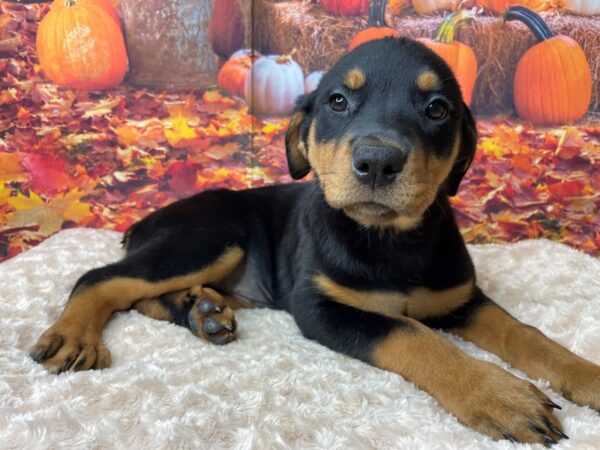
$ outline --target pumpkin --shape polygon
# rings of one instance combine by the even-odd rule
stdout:
[[[234,52],[230,57],[230,59],[236,58],[242,56],[251,56],[255,59],[262,55],[257,51],[257,50],[245,48],[246,49],[240,49]]]
[[[309,93],[313,91],[317,88],[320,81],[323,76],[324,72],[322,71],[315,71],[311,73],[305,78],[304,85],[305,93]]]
[[[304,78],[302,70],[298,64],[292,59],[291,55],[283,56],[269,56],[258,59],[252,66],[251,71],[246,80],[245,91],[245,97],[251,112],[256,115],[269,116],[277,116],[290,114],[294,109],[296,98],[304,93]]]
[[[600,0],[562,0],[562,7],[568,11],[580,15],[593,15],[600,14]]]
[[[472,49],[465,44],[453,40],[457,29],[463,25],[472,22],[473,18],[471,14],[465,10],[461,10],[456,13],[449,14],[442,22],[436,31],[433,39],[421,38],[417,40],[427,46],[445,60],[452,70],[460,86],[464,102],[468,105],[470,105],[477,74],[478,66],[476,57]]]
[[[105,11],[112,17],[113,17],[120,27],[122,27],[121,19],[117,7],[117,5],[113,3],[109,0],[78,0],[81,1],[94,2],[102,6]]]
[[[42,70],[51,81],[60,86],[86,90],[98,90],[112,88],[121,83],[127,70],[127,57],[124,40],[119,24],[101,4],[87,0],[55,0],[51,9],[39,24],[36,40],[36,48]]]
[[[371,0],[369,12],[369,18],[366,25],[366,28],[355,35],[350,42],[349,47],[349,51],[350,51],[362,44],[369,41],[386,37],[399,37],[399,33],[387,25],[385,21],[385,13],[387,2],[386,0]]]
[[[248,0],[213,0],[213,5],[212,14],[209,27],[209,37],[213,51],[219,56],[224,59],[228,59],[232,53],[243,46],[244,42],[244,29],[242,11],[239,2]]]
[[[340,16],[353,16],[368,15],[370,0],[320,0],[320,4],[324,10],[332,14]]]
[[[529,9],[519,6],[508,8],[505,14],[506,20],[519,20],[526,24],[534,34],[539,42],[527,50],[518,62],[514,79],[514,101],[516,110],[519,116],[537,125],[556,125],[576,121],[585,115],[591,102],[592,80],[590,68],[585,54],[577,42],[566,36],[554,35],[541,17]]]
[[[434,13],[439,11],[448,10],[452,8],[453,4],[453,0],[412,0],[413,6],[417,13],[426,15]]]
[[[244,96],[245,90],[246,79],[251,69],[253,63],[259,56],[252,53],[244,54],[240,51],[238,51],[223,65],[218,74],[217,80],[219,87],[232,94],[242,97]],[[237,54],[240,56],[235,56]]]
[[[408,7],[412,5],[411,0],[388,0],[388,10],[391,15],[396,16],[400,16],[403,10]]]
[[[480,7],[487,11],[499,14],[507,10],[510,6],[514,6],[519,5],[528,7],[528,8],[540,11],[546,8],[548,2],[545,0],[476,0],[475,5]]]

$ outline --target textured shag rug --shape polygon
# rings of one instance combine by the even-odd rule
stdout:
[[[163,449],[195,448],[411,449],[505,449],[541,447],[495,442],[461,425],[424,392],[398,376],[335,353],[301,336],[291,316],[283,312],[254,310],[238,311],[239,340],[219,348],[195,337],[186,329],[147,318],[135,312],[118,313],[103,334],[114,359],[110,370],[51,375],[28,358],[27,350],[60,313],[73,283],[85,270],[120,258],[119,233],[98,230],[76,229],[59,233],[33,249],[0,265],[0,449],[50,448]],[[545,241],[527,241],[516,244],[470,246],[482,288],[515,316],[540,328],[544,333],[586,358],[600,364],[600,261],[562,245]],[[564,408],[556,413],[571,439],[553,447],[557,449],[600,449],[600,414],[565,401],[542,381],[533,382]],[[457,338],[450,339],[463,350],[478,358],[493,361],[507,368],[499,359]]]

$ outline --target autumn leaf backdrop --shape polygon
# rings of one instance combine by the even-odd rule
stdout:
[[[136,87],[126,82],[102,91],[88,91],[59,87],[50,81],[42,69],[35,44],[38,25],[50,9],[49,5],[18,5],[0,1],[0,260],[11,257],[62,229],[76,226],[99,227],[122,231],[152,210],[206,188],[225,187],[236,189],[289,181],[283,142],[288,119],[283,110],[278,118],[264,118],[250,113],[246,101],[248,83],[219,87],[216,82],[201,89],[173,90]],[[509,242],[521,239],[543,237],[564,242],[593,255],[600,256],[600,117],[592,108],[584,118],[575,123],[538,128],[518,119],[513,112],[477,118],[480,137],[477,155],[457,197],[453,201],[457,218],[467,242]],[[257,48],[256,56],[247,52],[237,55],[236,70],[249,69],[267,48]],[[298,66],[302,88],[309,88],[303,78],[310,68]],[[416,14],[407,1],[404,6],[393,4],[406,14]],[[242,48],[246,34],[239,32],[233,47]],[[276,59],[261,64],[266,70],[278,70]],[[221,48],[221,66],[234,50]],[[297,92],[298,86],[281,86],[281,92]],[[331,14],[317,5],[310,5],[320,14]],[[281,77],[292,77],[291,72],[282,72]],[[241,28],[240,18],[234,26]]]

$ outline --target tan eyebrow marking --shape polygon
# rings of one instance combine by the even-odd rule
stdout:
[[[416,83],[419,89],[423,91],[431,91],[439,87],[440,83],[439,77],[433,72],[428,70],[423,72],[419,74],[417,78]]]
[[[350,89],[355,90],[359,89],[366,83],[366,78],[365,74],[361,69],[357,68],[352,68],[346,75],[344,81],[344,85]]]

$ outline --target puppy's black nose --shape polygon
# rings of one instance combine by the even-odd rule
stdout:
[[[384,186],[394,181],[396,175],[402,171],[407,158],[406,152],[396,148],[380,146],[361,146],[353,152],[352,161],[352,169],[357,178],[362,182],[375,188]]]

